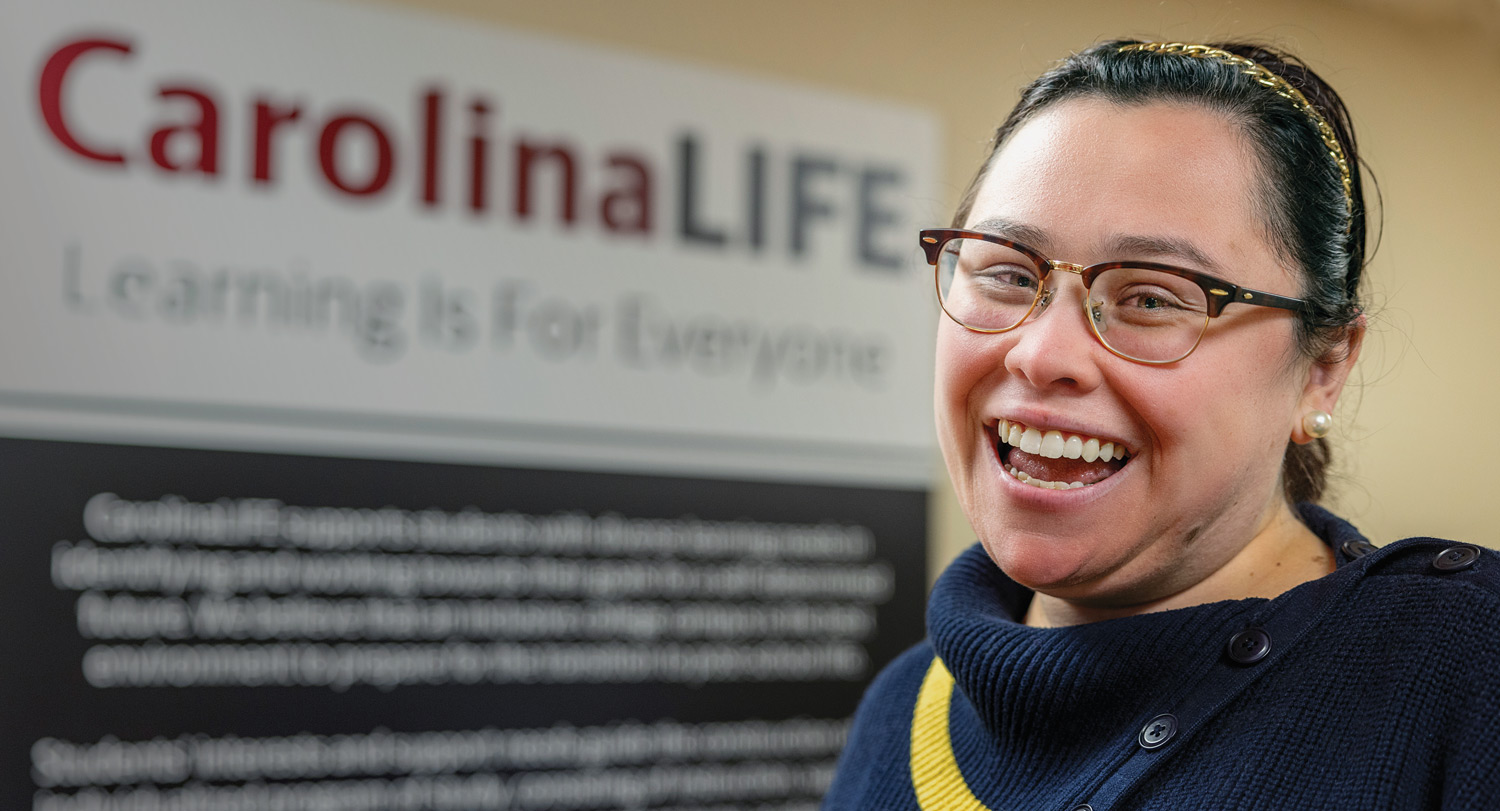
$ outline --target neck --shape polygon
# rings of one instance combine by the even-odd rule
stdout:
[[[1025,624],[1035,627],[1054,627],[1080,624],[1120,617],[1188,607],[1216,601],[1255,598],[1274,598],[1299,585],[1325,576],[1335,570],[1334,554],[1322,540],[1304,525],[1285,501],[1281,501],[1246,545],[1222,566],[1198,582],[1178,592],[1152,601],[1122,606],[1085,605],[1040,593],[1035,595],[1026,613]]]

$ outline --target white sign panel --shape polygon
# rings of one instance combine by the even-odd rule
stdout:
[[[0,46],[0,433],[25,436],[700,474],[926,484],[930,443],[931,293],[915,244],[916,229],[939,222],[933,194],[937,137],[932,116],[903,107],[420,15],[339,3],[138,1],[5,4]]]

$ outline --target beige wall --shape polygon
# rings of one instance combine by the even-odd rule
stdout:
[[[988,135],[1014,101],[1018,88],[1060,56],[1099,39],[1120,36],[1197,41],[1234,36],[1268,40],[1302,55],[1343,93],[1358,126],[1361,145],[1384,193],[1386,232],[1371,269],[1374,317],[1359,380],[1340,408],[1335,438],[1342,477],[1331,503],[1381,544],[1417,533],[1495,544],[1491,468],[1500,462],[1500,430],[1493,428],[1500,363],[1500,175],[1500,52],[1486,26],[1396,17],[1330,2],[1219,2],[1215,0],[1104,0],[1036,3],[971,0],[865,2],[674,0],[365,0],[425,9],[701,64],[712,65],[920,106],[933,111],[945,129],[947,170],[942,188],[950,207],[981,155]],[[972,540],[935,460],[934,543],[934,569]]]

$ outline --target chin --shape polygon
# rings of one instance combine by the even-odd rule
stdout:
[[[1011,580],[1033,591],[1052,591],[1076,586],[1088,581],[1087,569],[1091,558],[1089,546],[1074,540],[1006,533],[1004,537],[993,539],[981,538],[981,543],[990,558]]]

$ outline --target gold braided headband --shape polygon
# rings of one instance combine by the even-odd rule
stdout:
[[[1179,54],[1191,57],[1214,60],[1242,69],[1243,73],[1281,97],[1290,101],[1312,121],[1340,173],[1350,222],[1346,226],[1346,231],[1351,230],[1354,211],[1351,168],[1333,129],[1327,121],[1300,91],[1281,77],[1249,59],[1227,51],[1199,44],[1152,42],[1127,45],[1120,48],[1121,51],[1141,51],[1169,54]]]

